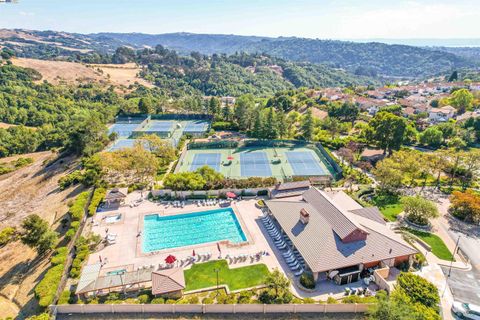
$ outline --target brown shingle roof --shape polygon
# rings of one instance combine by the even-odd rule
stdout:
[[[386,223],[381,213],[377,207],[369,207],[365,208],[350,210],[350,212],[363,217],[379,223],[386,225]]]
[[[182,268],[174,268],[157,271],[152,272],[152,294],[156,295],[159,294],[163,294],[177,291],[185,289],[185,282],[184,273]]]
[[[353,215],[347,211],[340,208],[334,205],[329,197],[324,194],[319,190],[315,188],[311,188],[303,194],[304,200],[314,206],[317,210],[321,211],[322,215],[327,221],[336,234],[343,240],[357,230],[366,231],[364,228],[353,219]]]
[[[418,252],[411,247],[398,235],[393,232],[385,225],[370,219],[349,212],[344,219],[337,216],[342,210],[328,200],[326,194],[312,187],[307,193],[307,202],[302,200],[290,201],[272,200],[265,202],[273,215],[305,260],[307,264],[313,272],[321,272],[351,266],[358,264],[383,260],[413,254]],[[346,233],[358,225],[368,233],[365,239],[346,243],[342,241],[337,232]],[[302,224],[299,218],[301,209],[307,210],[310,215],[308,224]],[[355,221],[345,222],[345,218]]]

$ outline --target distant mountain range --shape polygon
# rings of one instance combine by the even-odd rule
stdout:
[[[175,50],[181,54],[187,55],[195,51],[206,55],[219,54],[232,54],[236,52],[263,53],[290,61],[320,64],[343,69],[354,74],[377,77],[379,76],[395,78],[423,78],[435,75],[444,75],[459,69],[478,68],[479,64],[480,48],[471,48],[423,47],[373,42],[362,43],[358,42],[331,40],[323,40],[289,37],[270,38],[266,37],[229,35],[178,33],[152,35],[139,33],[115,33],[79,34],[49,31],[0,30],[0,44],[15,48],[26,56],[43,55],[43,58],[72,55],[72,50],[94,51],[101,54],[112,53],[120,46],[127,46],[138,49],[160,45]]]

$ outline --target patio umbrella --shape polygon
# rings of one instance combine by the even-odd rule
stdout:
[[[227,192],[226,195],[228,198],[236,198],[237,197],[235,193],[231,192]]]
[[[177,260],[175,256],[171,255],[168,255],[165,260],[166,263],[168,264],[172,264]]]
[[[195,250],[193,250],[192,255],[193,256],[197,255],[195,254]]]
[[[331,271],[329,275],[329,278],[333,279],[339,272],[338,270],[333,270],[335,271]]]
[[[234,157],[233,156],[229,156],[228,155],[227,160],[234,160]]]

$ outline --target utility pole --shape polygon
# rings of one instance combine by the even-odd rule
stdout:
[[[216,292],[216,296],[214,297],[218,297],[219,293],[219,273],[220,269],[219,268],[215,268],[214,271],[215,273],[216,271],[216,288],[217,286]]]

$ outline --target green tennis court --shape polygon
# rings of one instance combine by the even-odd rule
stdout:
[[[224,175],[226,177],[238,179],[252,177],[274,177],[282,181],[291,179],[295,176],[319,176],[332,175],[327,163],[321,157],[313,148],[301,147],[244,147],[233,149],[224,148],[200,149],[190,149],[182,156],[174,172],[182,172],[193,171],[204,165],[208,165]]]

